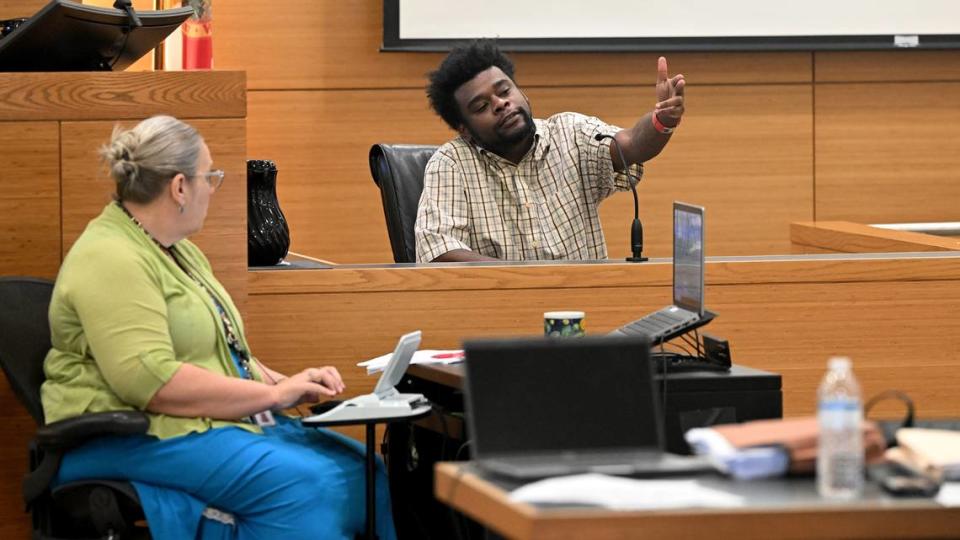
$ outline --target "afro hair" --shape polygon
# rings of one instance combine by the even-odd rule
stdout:
[[[474,41],[455,47],[443,61],[437,69],[429,74],[429,82],[426,92],[433,110],[454,130],[458,129],[463,119],[454,95],[457,89],[480,73],[492,67],[499,67],[512,81],[514,77],[514,67],[510,59],[501,52],[494,40],[485,39]]]

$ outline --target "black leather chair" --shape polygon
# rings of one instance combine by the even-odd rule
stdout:
[[[423,187],[424,172],[427,163],[436,150],[437,146],[374,144],[369,153],[370,167],[374,182],[379,186],[388,233],[395,262],[400,263],[416,262],[414,228],[419,200]]]
[[[43,361],[51,346],[48,313],[53,283],[43,279],[10,277],[0,277],[0,364],[15,395],[37,423],[38,429],[29,449],[29,472],[23,480],[23,495],[26,506],[32,517],[33,539],[80,538],[149,538],[149,531],[141,525],[144,518],[135,489],[129,482],[98,480],[70,483],[50,489],[50,484],[66,451],[94,437],[112,434],[145,433],[150,422],[142,412],[114,412],[90,414],[45,425],[39,387],[44,382]]]

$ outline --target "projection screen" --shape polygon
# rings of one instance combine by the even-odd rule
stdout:
[[[666,51],[747,50],[804,50],[914,48],[937,49],[960,47],[960,0],[921,0],[903,1],[881,0],[686,0],[682,2],[656,2],[649,0],[419,0],[384,0],[384,50],[410,50],[435,51],[448,49],[453,42],[482,37],[495,37],[506,50],[549,51]]]

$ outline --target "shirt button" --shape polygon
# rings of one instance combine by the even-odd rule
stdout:
[[[531,203],[527,202],[525,204],[524,202],[524,207],[528,209],[532,207]]]
[[[539,241],[534,241],[533,243],[533,247],[538,248],[539,248],[540,244]]]

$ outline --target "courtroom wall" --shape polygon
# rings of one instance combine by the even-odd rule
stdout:
[[[709,255],[790,253],[789,222],[820,219],[878,222],[957,220],[954,201],[960,200],[960,159],[955,142],[960,139],[960,58],[955,51],[889,51],[869,52],[667,53],[671,71],[687,75],[688,109],[683,124],[663,154],[648,164],[640,192],[648,255],[669,256],[670,203],[676,198],[708,207]],[[381,53],[381,1],[292,2],[281,8],[271,3],[238,0],[217,4],[215,15],[215,64],[218,69],[245,69],[248,73],[248,149],[251,157],[275,159],[280,169],[278,195],[292,227],[293,250],[341,262],[392,262],[377,189],[368,173],[367,152],[377,142],[441,144],[453,135],[429,109],[423,91],[425,76],[443,57],[436,53]],[[537,117],[569,109],[595,115],[625,127],[653,107],[656,54],[626,53],[570,54],[514,54],[518,81],[530,97]],[[632,198],[621,194],[603,203],[602,214],[612,257],[626,255]]]
[[[955,202],[960,199],[960,79],[960,57],[955,50],[862,52],[667,53],[671,72],[688,76],[688,109],[683,125],[663,154],[649,163],[640,190],[648,256],[669,256],[670,203],[676,198],[708,207],[709,256],[790,253],[789,222],[822,219],[871,223],[958,220]],[[279,164],[279,197],[289,220],[295,251],[341,262],[392,262],[377,189],[368,173],[367,152],[377,142],[443,143],[453,135],[429,109],[423,91],[425,76],[443,57],[437,53],[381,53],[381,1],[271,3],[235,0],[215,6],[215,65],[218,70],[245,70],[248,74],[248,156],[273,159]],[[591,114],[625,127],[653,107],[656,53],[528,53],[514,55],[518,80],[531,99],[535,114],[542,117],[568,109]],[[601,210],[612,258],[626,255],[632,198],[621,194],[605,202]],[[0,0],[0,18],[36,11],[43,0]]]

